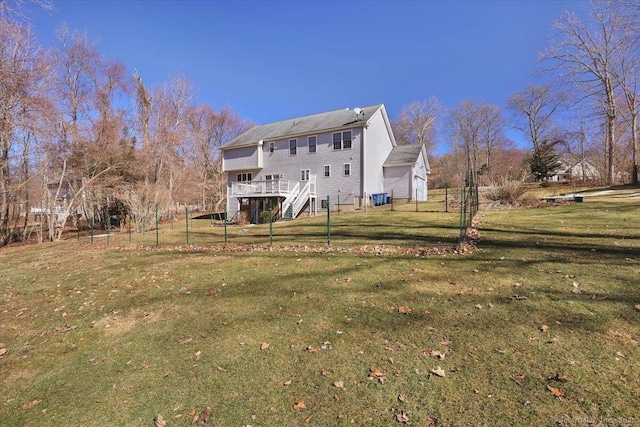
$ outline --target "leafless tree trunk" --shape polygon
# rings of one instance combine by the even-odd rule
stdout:
[[[28,165],[31,152],[31,138],[34,132],[33,125],[35,116],[44,115],[51,106],[47,91],[48,87],[49,65],[47,54],[36,42],[31,31],[27,26],[10,20],[3,15],[5,11],[0,11],[0,96],[0,245],[4,245],[16,238],[24,237],[26,223],[20,220],[22,215],[28,216],[28,200],[19,200],[28,196],[27,182],[31,177]],[[12,159],[11,155],[13,151],[22,152],[16,144],[23,144],[22,156]]]
[[[628,34],[618,14],[614,13],[613,1],[593,1],[590,16],[593,26],[584,23],[573,13],[567,12],[563,19],[555,23],[554,27],[560,38],[542,57],[553,62],[551,70],[557,71],[576,92],[585,95],[576,101],[580,103],[585,100],[593,101],[596,109],[602,116],[605,132],[604,136],[607,165],[607,184],[613,184],[616,178],[614,159],[616,158],[616,129],[618,114],[618,98],[615,93],[619,84],[616,78],[616,72],[621,56],[625,56],[629,47]]]
[[[554,121],[554,116],[558,113],[558,109],[563,105],[566,100],[562,93],[553,93],[550,85],[546,84],[541,86],[531,85],[522,91],[511,94],[507,100],[508,106],[514,116],[513,127],[528,137],[534,150],[538,149],[541,141],[556,139],[552,136],[556,131]]]
[[[428,154],[432,154],[437,146],[437,121],[443,113],[444,109],[437,98],[433,97],[428,100],[420,102],[416,101],[402,107],[401,113],[397,119],[392,122],[394,133],[396,140],[399,145],[412,144],[424,144]]]

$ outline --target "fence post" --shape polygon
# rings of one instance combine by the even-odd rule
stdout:
[[[448,213],[448,187],[449,186],[445,185],[445,213]]]
[[[94,240],[94,219],[92,216],[90,224],[90,229],[91,243],[93,246]]]
[[[131,245],[132,241],[132,234],[131,223],[132,221],[131,214],[128,215],[129,221],[128,226],[129,242]]]
[[[270,245],[273,245],[273,223],[272,204],[272,200],[273,199],[269,198],[269,225],[270,241]]]
[[[418,212],[418,190],[416,187],[415,192],[415,198],[416,208],[416,212]]]
[[[463,227],[464,219],[465,213],[464,215],[465,197],[465,187],[462,187],[461,191],[460,208],[460,233],[459,240],[460,244],[462,242],[463,232]]]
[[[188,207],[185,207],[185,215],[186,233],[186,244],[189,245],[189,224],[188,211]]]
[[[109,246],[110,242],[110,235],[111,225],[110,216],[108,210],[108,206],[107,209],[107,246]]]
[[[393,188],[391,191],[391,211],[395,211],[394,206],[394,197]]]
[[[327,211],[327,246],[330,246],[331,242],[331,231],[330,212],[330,196],[327,196],[327,205],[326,203]]]
[[[158,211],[158,207],[156,204],[155,217],[155,221],[156,239],[156,247],[160,246],[159,245],[159,229],[158,222],[159,224]]]
[[[227,242],[227,225],[228,217],[227,206],[225,203],[224,214],[223,222],[224,228],[224,243],[226,246]]]

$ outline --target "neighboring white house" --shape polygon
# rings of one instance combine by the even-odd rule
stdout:
[[[227,173],[227,211],[230,218],[240,211],[246,212],[252,224],[259,222],[260,216],[271,205],[278,217],[296,218],[302,210],[314,214],[317,210],[359,208],[369,201],[372,194],[394,192],[394,197],[413,199],[416,187],[420,200],[426,200],[426,183],[429,167],[424,149],[409,153],[397,146],[384,105],[380,104],[369,107],[339,110],[292,119],[254,127],[235,138],[222,147],[223,170]]]
[[[601,176],[596,166],[588,159],[584,159],[577,161],[572,161],[565,159],[560,159],[561,164],[556,173],[549,178],[549,181],[559,182],[575,180],[599,180]]]

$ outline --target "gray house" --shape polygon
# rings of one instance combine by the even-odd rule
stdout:
[[[394,192],[394,197],[412,199],[417,195],[421,201],[427,198],[426,186],[429,169],[426,154],[423,146],[396,147],[396,143],[384,105],[380,104],[369,107],[339,110],[292,119],[254,127],[235,138],[222,147],[223,170],[227,175],[227,207],[229,218],[243,211],[252,223],[259,223],[261,214],[271,206],[277,218],[295,218],[304,211],[312,215],[327,209],[358,209],[369,203],[372,194]]]

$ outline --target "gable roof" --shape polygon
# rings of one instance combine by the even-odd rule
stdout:
[[[332,129],[337,129],[357,124],[365,125],[370,118],[384,105],[378,103],[377,105],[361,108],[362,112],[359,118],[353,109],[344,109],[301,117],[253,127],[230,141],[222,147],[222,150],[256,144],[260,141],[272,140],[307,134],[311,134]]]
[[[416,163],[424,147],[424,144],[410,144],[408,145],[401,145],[394,147],[383,164],[383,167],[392,167],[397,166],[412,165]]]

